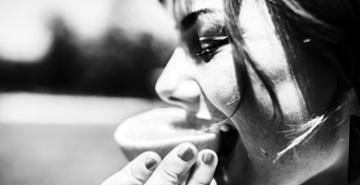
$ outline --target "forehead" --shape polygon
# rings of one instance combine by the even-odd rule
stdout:
[[[189,14],[193,12],[205,9],[210,9],[218,12],[223,11],[224,11],[223,2],[223,0],[174,0],[174,12],[173,12],[175,20],[178,22],[179,22],[185,17]]]

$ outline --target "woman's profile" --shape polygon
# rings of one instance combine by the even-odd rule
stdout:
[[[162,159],[155,151],[142,153],[119,172],[105,181],[103,185],[175,185],[179,184],[196,185],[208,184],[229,185],[316,185],[343,185],[355,182],[358,177],[356,173],[348,173],[348,169],[359,169],[355,155],[349,145],[356,140],[356,115],[360,115],[358,98],[360,87],[360,34],[358,7],[357,1],[334,0],[330,1],[316,0],[307,1],[291,0],[176,0],[165,3],[176,23],[179,34],[178,45],[158,81],[156,89],[161,99],[186,111],[189,123],[204,121],[210,126],[220,122],[222,139],[217,150],[197,149],[192,143],[186,143],[176,147]]]

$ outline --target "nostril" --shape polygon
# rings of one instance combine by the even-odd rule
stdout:
[[[192,98],[188,97],[184,97],[170,96],[166,98],[166,102],[176,106],[178,106],[184,109],[189,112],[193,112],[198,110],[199,106],[199,98],[195,98],[195,97]]]
[[[174,91],[166,90],[157,90],[157,93],[161,100],[162,99],[164,101],[168,103],[171,103],[173,101],[178,101],[174,99],[176,98],[172,96],[173,92]]]
[[[198,104],[200,99],[201,91],[199,86],[197,82],[192,79],[185,79],[178,83],[167,83],[166,86],[162,83],[158,83],[157,90],[158,94],[162,100],[168,103],[188,109],[194,110],[198,108]],[[160,81],[163,82],[165,81]]]
[[[169,100],[175,102],[181,102],[185,103],[190,104],[198,103],[200,97],[198,96],[184,96],[173,94],[172,96],[168,97]]]
[[[170,103],[178,104],[182,104],[181,103],[190,105],[198,103],[199,98],[196,97],[192,98],[183,98],[172,96],[170,96],[167,98]]]
[[[171,101],[179,102],[183,101],[181,99],[176,97],[170,96],[168,99]]]

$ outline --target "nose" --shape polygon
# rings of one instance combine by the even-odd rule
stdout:
[[[196,73],[195,72],[194,65],[191,60],[192,60],[186,53],[184,49],[180,48],[176,48],[174,52],[163,71],[156,84],[155,88],[157,93],[162,100],[166,102],[183,108],[190,112],[198,111],[198,105],[201,93],[201,89],[195,78]]]

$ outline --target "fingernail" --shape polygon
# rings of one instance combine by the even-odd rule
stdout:
[[[207,165],[211,165],[214,161],[215,158],[213,154],[211,153],[204,153],[202,156],[201,160],[203,160],[201,161]]]
[[[194,159],[195,154],[193,150],[190,146],[181,146],[183,147],[179,147],[181,148],[179,149],[177,154],[179,158],[180,158],[184,161],[190,161],[193,157]]]
[[[145,167],[149,170],[152,171],[156,168],[158,161],[152,158],[148,158],[145,163]]]
[[[220,128],[220,130],[224,132],[228,132],[230,129],[229,125],[224,124],[224,126],[223,124]]]

